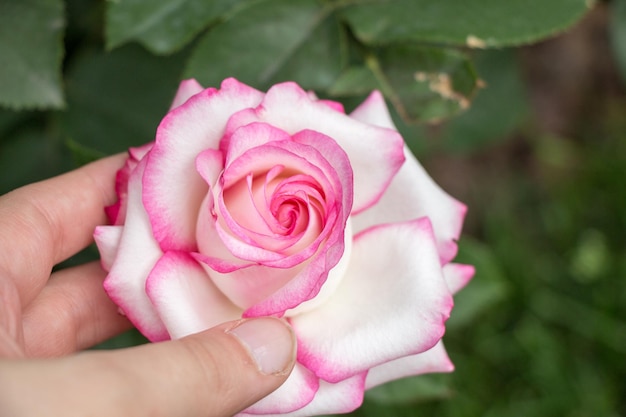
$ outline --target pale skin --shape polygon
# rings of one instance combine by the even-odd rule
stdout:
[[[51,273],[53,266],[91,244],[94,226],[107,223],[103,207],[115,202],[114,175],[125,159],[119,155],[101,160],[61,176],[23,187],[0,197],[0,414],[16,416],[231,416],[267,395],[283,383],[294,365],[295,343],[293,332],[281,321],[269,318],[252,321],[246,332],[272,327],[277,336],[271,343],[276,352],[271,373],[263,371],[239,337],[228,331],[241,323],[231,322],[183,339],[112,351],[81,351],[133,326],[120,314],[101,288],[106,274],[96,262]]]

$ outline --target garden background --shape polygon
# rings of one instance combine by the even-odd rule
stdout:
[[[368,392],[364,405],[354,416],[505,416],[614,417],[626,415],[626,73],[626,1],[544,0],[215,0],[0,0],[0,193],[70,169],[95,158],[150,141],[182,78],[195,77],[205,86],[215,86],[228,75],[262,89],[281,80],[293,80],[323,96],[343,101],[349,111],[373,88],[380,89],[387,98],[400,131],[427,170],[444,189],[469,206],[458,261],[477,265],[476,278],[458,295],[444,341],[457,370],[453,374],[421,376],[388,384]],[[136,343],[141,338],[132,331],[99,347],[110,348]],[[93,247],[69,262],[77,262],[98,256]]]

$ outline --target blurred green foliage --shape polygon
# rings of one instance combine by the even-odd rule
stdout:
[[[593,57],[583,65],[608,67],[613,81],[602,83],[597,73],[590,72],[575,85],[591,84],[559,129],[550,124],[550,117],[572,104],[569,93],[555,94],[559,81],[540,71],[538,77],[530,77],[539,49],[520,46],[566,31],[592,7],[592,0],[479,0],[475,1],[391,0],[217,0],[125,0],[101,2],[94,0],[0,0],[0,193],[64,171],[98,157],[150,141],[182,77],[196,77],[208,87],[231,75],[260,88],[290,78],[324,96],[342,100],[350,110],[372,89],[379,88],[386,96],[401,134],[440,184],[470,207],[458,261],[477,265],[477,276],[458,296],[444,341],[457,370],[453,374],[427,375],[394,382],[372,390],[355,416],[562,416],[571,417],[622,416],[626,407],[626,186],[626,94],[618,78],[626,79],[626,0],[597,3],[590,19],[599,22],[601,36],[561,35],[572,39],[574,54],[586,54],[583,45],[590,37],[593,48],[606,46],[605,61]],[[135,331],[105,342],[100,348],[116,348],[145,341]],[[96,252],[90,248],[69,263],[94,258]],[[548,56],[547,65],[569,67]],[[549,51],[563,50],[559,43]]]

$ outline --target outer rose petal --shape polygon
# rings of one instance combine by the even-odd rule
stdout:
[[[313,373],[297,362],[292,372],[284,383],[276,390],[247,409],[237,416],[256,415],[282,415],[302,408],[311,402],[318,391],[320,386],[320,381]]]
[[[379,91],[373,91],[364,102],[359,105],[350,115],[350,117],[362,122],[389,129],[397,130],[397,129],[390,115],[383,96]]]
[[[319,103],[325,105],[335,111],[345,114],[345,112],[343,104],[339,102],[330,100],[318,100]]]
[[[122,234],[123,226],[103,226],[97,226],[94,232],[94,239],[100,254],[102,268],[106,271],[110,270],[117,255],[117,252]]]
[[[127,194],[128,181],[131,173],[136,167],[139,162],[149,151],[154,144],[151,142],[138,147],[133,147],[129,148],[128,153],[129,156],[125,163],[124,167],[119,170],[116,174],[116,179],[115,188],[118,199],[115,203],[110,206],[105,207],[105,211],[111,224],[120,225],[124,224],[126,214]]]
[[[365,389],[369,389],[373,387],[396,379],[428,373],[433,373],[452,372],[454,367],[447,354],[442,341],[439,341],[435,346],[425,352],[400,358],[377,366],[373,368],[368,372],[365,384]]]
[[[426,217],[411,222],[378,226],[355,237],[350,263],[345,278],[328,301],[315,310],[294,317],[290,320],[298,338],[298,360],[322,379],[331,382],[339,381],[391,360],[428,350],[440,340],[445,330],[444,324],[452,307],[452,298],[443,278],[430,222]],[[384,343],[380,342],[384,334]]]
[[[343,113],[345,114],[345,110],[343,104],[339,102],[331,100],[325,99],[319,99],[315,93],[314,91],[308,91],[307,94],[310,99],[324,105],[338,112]]]
[[[170,107],[170,111],[171,110],[183,104],[192,96],[200,92],[204,89],[195,79],[182,80],[177,91],[174,99]]]
[[[451,197],[440,188],[429,176],[415,158],[409,149],[405,147],[404,153],[406,161],[391,183],[378,203],[369,209],[357,214],[353,217],[355,233],[379,224],[382,218],[386,222],[402,222],[426,216],[431,219],[436,236],[442,265],[453,259],[457,251],[456,241],[459,237],[467,207]],[[350,116],[364,122],[395,129],[382,95],[378,92],[373,92]]]
[[[451,293],[455,294],[467,285],[467,284],[475,274],[475,267],[471,265],[453,263],[449,263],[443,267],[444,277]]]
[[[156,311],[145,293],[145,282],[151,270],[163,254],[152,235],[150,223],[141,201],[142,181],[146,162],[144,158],[130,175],[128,186],[128,201],[125,225],[121,237],[117,256],[103,285],[109,296],[141,332],[152,341],[167,340],[169,336],[165,327],[159,318]]]
[[[403,139],[395,130],[385,129],[359,122],[321,103],[312,100],[307,93],[294,83],[282,83],[274,86],[268,91],[260,106],[253,110],[246,110],[232,118],[227,129],[227,136],[240,126],[257,121],[264,122],[284,130],[291,134],[304,130],[313,130],[333,138],[348,155],[354,174],[354,200],[353,213],[359,212],[376,203],[404,161],[404,156],[402,151]],[[294,116],[294,109],[297,109],[297,116]]]
[[[166,252],[151,271],[146,282],[146,292],[173,339],[179,338],[211,328],[221,323],[239,318],[241,314],[241,309],[236,308],[215,286],[204,270],[189,254],[181,252]]]
[[[334,384],[324,381],[320,381],[319,388],[312,401],[303,407],[291,412],[280,412],[280,414],[268,414],[273,416],[288,417],[298,417],[315,416],[329,414],[340,414],[352,412],[361,405],[363,401],[365,373],[363,373]],[[245,416],[256,415],[252,413],[247,414],[246,411],[238,416]],[[269,397],[274,396],[271,393]],[[278,413],[274,410],[273,413]]]
[[[163,250],[196,251],[195,235],[197,214],[200,204],[208,189],[205,183],[196,170],[195,159],[205,149],[218,149],[227,121],[233,113],[245,108],[257,106],[263,97],[262,93],[233,79],[227,79],[222,84],[221,90],[207,89],[191,97],[182,105],[169,112],[158,127],[155,144],[149,155],[144,178],[143,202],[150,219],[155,237]]]

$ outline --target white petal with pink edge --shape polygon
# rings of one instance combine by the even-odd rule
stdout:
[[[435,346],[428,350],[419,354],[411,355],[401,358],[377,366],[369,370],[365,383],[365,389],[369,389],[381,384],[398,379],[428,373],[444,373],[453,371],[454,367],[447,354],[442,341],[439,341]]]
[[[234,306],[215,286],[203,268],[188,253],[171,251],[165,253],[157,263],[150,273],[146,282],[146,292],[172,338],[176,339],[211,328],[221,323],[240,318],[242,310]]]
[[[119,244],[118,254],[103,285],[110,298],[114,301],[131,321],[146,337],[152,341],[166,340],[170,337],[165,327],[147,296],[145,292],[145,283],[150,272],[162,255],[160,248],[152,235],[150,222],[141,202],[142,182],[145,166],[145,158],[137,166],[130,176],[128,186],[128,200],[126,218],[126,224],[123,229]]]
[[[445,330],[444,323],[448,317],[453,304],[451,295],[443,278],[431,225],[428,219],[424,218],[409,222],[377,226],[355,236],[350,263],[346,275],[334,294],[319,308],[290,319],[299,342],[298,360],[322,379],[331,382],[337,382],[394,359],[428,350],[440,340]]]
[[[254,408],[250,408],[237,415],[239,417],[260,415],[282,417],[295,417],[318,416],[324,414],[348,413],[357,409],[363,402],[363,396],[365,377],[365,373],[363,373],[334,384],[324,381],[319,381],[319,387],[312,401],[311,401],[303,407],[290,411],[284,411],[288,408],[268,407],[258,411]],[[284,395],[279,396],[274,393],[267,396],[273,403],[280,404],[284,401]]]
[[[396,131],[362,123],[323,104],[313,100],[300,87],[293,83],[276,84],[269,90],[260,106],[253,110],[246,110],[236,116],[236,125],[229,124],[228,130],[231,131],[238,127],[255,121],[268,123],[292,134],[307,129],[319,132],[334,139],[347,154],[354,173],[354,198],[353,213],[361,211],[376,203],[404,161],[403,148],[403,139]]]
[[[389,129],[397,130],[397,129],[390,115],[383,96],[379,91],[374,91],[367,97],[368,98],[349,114],[351,117],[362,122]]]
[[[466,206],[456,200],[443,191],[426,172],[406,146],[404,152],[406,161],[391,183],[379,202],[374,206],[354,216],[354,229],[356,233],[380,223],[382,218],[386,222],[402,222],[426,216],[431,219],[436,236],[442,265],[453,259],[457,252],[456,240],[459,238],[466,210]],[[383,127],[395,129],[383,97],[379,92],[373,92],[350,116],[365,123],[370,123]]]
[[[382,218],[386,222],[401,222],[426,216],[432,221],[442,265],[447,263],[455,257],[457,252],[457,239],[459,238],[466,211],[466,206],[448,195],[431,179],[409,150],[405,148],[406,161],[379,202],[367,210],[353,216],[354,226],[356,233],[380,223]]]
[[[443,268],[444,277],[451,293],[455,294],[467,285],[475,273],[475,267],[472,265],[453,263],[448,263]]]
[[[116,174],[115,188],[118,199],[115,203],[110,206],[105,207],[105,211],[111,223],[117,225],[121,225],[125,222],[127,198],[127,192],[129,176],[136,167],[138,163],[149,151],[153,147],[153,142],[151,142],[141,146],[128,148],[128,157],[124,165]]]
[[[181,81],[173,101],[170,107],[170,111],[171,110],[183,104],[192,96],[200,92],[204,89],[195,79],[189,79]]]
[[[295,367],[285,382],[276,390],[239,414],[237,416],[260,415],[282,415],[300,409],[310,403],[320,388],[320,381],[315,375],[300,364],[296,363]]]
[[[320,387],[314,399],[304,407],[291,413],[284,414],[285,417],[299,417],[314,416],[330,414],[342,414],[351,412],[358,408],[363,403],[365,372],[334,384],[324,381],[320,381]]]
[[[365,373],[363,373],[334,384],[324,381],[320,381],[319,389],[312,401],[305,406],[295,411],[277,414],[265,414],[266,416],[287,417],[302,417],[323,415],[330,414],[342,414],[352,412],[361,405],[363,401]],[[255,415],[242,413],[238,416]]]
[[[94,233],[94,239],[100,254],[102,268],[106,271],[109,271],[116,257],[123,229],[123,226],[112,226],[102,225],[96,227]]]
[[[222,84],[221,90],[207,89],[191,97],[183,104],[167,114],[157,129],[156,142],[149,154],[144,181],[144,190],[143,201],[149,216],[155,237],[163,250],[175,250],[194,251],[196,247],[195,235],[197,214],[201,202],[208,189],[206,184],[196,170],[195,161],[197,156],[206,149],[218,149],[227,121],[232,114],[242,109],[257,106],[263,97],[262,93],[233,79],[227,79]]]

